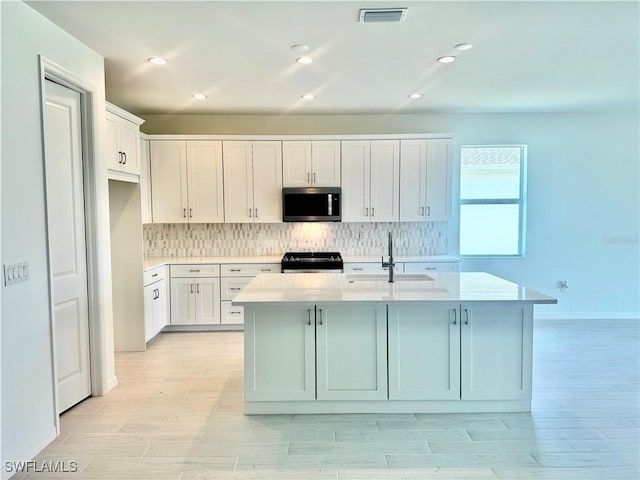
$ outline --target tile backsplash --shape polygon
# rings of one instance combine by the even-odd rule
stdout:
[[[394,255],[439,255],[448,253],[447,234],[448,223],[431,222],[427,223],[326,223],[202,224],[144,224],[144,246],[145,256],[235,256],[280,255],[287,251],[338,251],[344,255],[387,255],[387,233],[392,230],[394,239]]]

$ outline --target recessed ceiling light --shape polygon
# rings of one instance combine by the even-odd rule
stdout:
[[[437,61],[441,63],[451,63],[456,61],[458,57],[454,56],[443,56],[438,58],[437,57]]]
[[[468,50],[472,48],[474,46],[470,43],[462,43],[455,45],[455,47],[454,48],[460,51]]]
[[[310,57],[304,56],[297,58],[296,61],[297,62],[301,64],[309,64],[313,63],[314,60]]]
[[[161,57],[152,57],[148,59],[148,62],[153,64],[156,65],[165,65],[167,62],[167,60]]]
[[[304,44],[295,44],[291,46],[290,49],[295,52],[305,52],[309,50],[309,46]]]
[[[414,93],[409,95],[409,98],[414,99],[419,99],[423,97],[423,94],[421,93]]]
[[[207,99],[207,96],[203,93],[195,93],[192,95],[194,99],[199,100],[203,100]]]
[[[316,97],[312,94],[305,94],[301,96],[302,99],[307,100],[311,100],[315,98]]]

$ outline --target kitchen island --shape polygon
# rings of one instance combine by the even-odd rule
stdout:
[[[245,414],[413,412],[530,412],[531,393],[533,305],[543,303],[556,303],[556,299],[486,273],[396,274],[396,283],[388,283],[384,274],[260,274],[232,302],[245,307]]]

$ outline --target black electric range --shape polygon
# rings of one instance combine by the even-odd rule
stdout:
[[[281,261],[281,269],[282,273],[323,273],[342,272],[344,264],[341,256],[339,252],[286,252]]]

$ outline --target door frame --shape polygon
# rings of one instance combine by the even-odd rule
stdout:
[[[41,114],[42,138],[41,142],[45,180],[44,188],[45,192],[44,200],[46,206],[46,170],[44,132],[44,117],[46,97],[45,81],[50,80],[74,91],[80,94],[84,203],[87,278],[91,396],[102,395],[115,385],[109,385],[109,381],[106,377],[106,357],[109,353],[106,346],[106,319],[99,300],[104,298],[103,290],[106,282],[101,272],[100,258],[99,253],[101,249],[98,237],[99,227],[99,201],[100,161],[98,124],[100,126],[97,107],[98,99],[98,89],[80,79],[72,72],[42,56],[39,55],[40,74]],[[51,243],[49,237],[49,220],[45,209],[45,219],[47,235],[47,243],[46,247],[48,276],[49,324],[53,389],[54,395],[54,421],[58,435],[60,431],[56,374],[56,349],[53,308],[53,282],[51,264]]]

